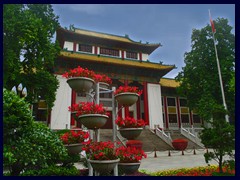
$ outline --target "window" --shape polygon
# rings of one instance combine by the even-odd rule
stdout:
[[[134,59],[138,59],[137,54],[136,52],[132,52],[126,51],[126,58]]]
[[[78,51],[87,52],[92,53],[92,46],[88,45],[79,44],[79,48]]]
[[[176,106],[175,98],[169,98],[168,96],[167,101],[168,106]]]
[[[181,114],[181,119],[182,123],[189,123],[189,115],[187,114]]]
[[[187,107],[187,100],[185,99],[180,99],[180,106],[185,107]]]
[[[177,115],[175,114],[169,114],[169,123],[177,123]]]
[[[47,115],[47,110],[45,109],[46,110],[38,109],[36,117],[36,121],[46,122],[47,123],[48,116]]]
[[[106,55],[119,57],[119,50],[117,50],[105,48],[100,47],[100,54]]]

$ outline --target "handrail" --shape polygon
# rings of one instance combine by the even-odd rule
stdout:
[[[172,144],[172,139],[170,133],[168,133],[168,135],[164,132],[165,131],[158,128],[156,128],[155,131],[156,135],[159,137],[165,142],[172,147],[173,147]]]
[[[204,146],[201,142],[201,138],[200,140],[195,134],[191,133],[189,129],[188,130],[182,127],[181,127],[180,131],[182,135],[189,139],[201,147],[204,148]]]

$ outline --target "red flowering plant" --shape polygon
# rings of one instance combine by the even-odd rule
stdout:
[[[126,93],[127,92],[132,93],[136,93],[140,96],[142,94],[142,90],[139,90],[138,87],[132,86],[133,87],[129,86],[121,86],[113,93],[116,95],[122,93]]]
[[[107,76],[108,75],[95,74],[94,79],[96,82],[103,82],[108,84],[112,84],[112,79]]]
[[[64,145],[65,144],[75,144],[82,143],[89,138],[89,133],[86,131],[80,130],[74,131],[76,130],[70,130],[66,132],[65,133],[60,135],[60,138]]]
[[[68,107],[70,112],[75,112],[77,117],[81,115],[88,114],[97,114],[106,115],[108,116],[109,114],[105,108],[104,109],[103,104],[96,104],[92,102],[80,102],[77,104],[73,104],[73,105]]]
[[[116,154],[114,143],[109,141],[104,142],[102,141],[98,142],[88,141],[88,143],[87,141],[82,149],[83,150],[86,152],[87,159],[94,160],[114,160],[118,159],[118,156]]]
[[[145,124],[144,120],[141,119],[137,120],[131,117],[128,117],[124,118],[118,117],[115,121],[115,123],[119,126],[117,127],[124,128],[140,128],[144,126],[145,126]]]
[[[116,154],[120,160],[120,163],[135,163],[140,161],[143,157],[146,158],[147,156],[143,150],[142,149],[138,149],[134,147],[126,147],[122,146],[116,149]]]
[[[68,79],[74,77],[85,77],[89,78],[94,79],[95,75],[94,71],[88,70],[87,68],[83,68],[79,66],[77,68],[71,69],[63,74],[62,73],[62,77],[64,77]]]

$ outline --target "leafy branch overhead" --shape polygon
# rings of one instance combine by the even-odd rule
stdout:
[[[4,76],[4,87],[10,90],[13,87],[21,83],[26,87],[29,95],[27,99],[30,103],[33,103],[35,97],[41,97],[45,96],[48,107],[52,107],[55,100],[55,94],[58,86],[58,82],[53,73],[54,61],[60,51],[60,48],[57,42],[52,42],[52,39],[57,28],[59,27],[58,18],[54,13],[51,5],[47,4],[4,4],[3,9],[3,56],[4,60],[3,64]]]

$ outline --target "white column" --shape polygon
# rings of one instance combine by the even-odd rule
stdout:
[[[57,75],[57,79],[59,80],[59,87],[57,90],[56,95],[56,99],[54,103],[54,105],[51,112],[51,119],[50,128],[53,129],[64,129],[67,127],[69,130],[70,126],[70,122],[71,112],[68,111],[68,107],[71,106],[71,99],[72,91],[67,82],[66,81],[67,79],[62,77],[61,75]]]
[[[148,83],[147,86],[148,97],[149,115],[149,125],[151,129],[155,129],[154,128],[156,125],[160,127],[161,128],[163,128],[163,121],[162,110],[161,93],[161,89],[159,84],[154,84]]]

